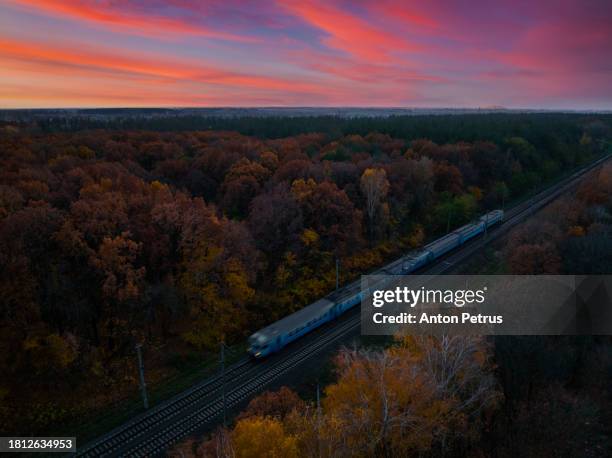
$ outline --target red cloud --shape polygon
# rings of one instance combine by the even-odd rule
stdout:
[[[288,11],[309,24],[325,32],[329,36],[323,41],[329,46],[360,58],[366,59],[371,62],[389,62],[391,54],[398,51],[402,52],[420,50],[420,46],[410,43],[402,37],[377,28],[357,16],[333,7],[327,2],[295,0],[280,0],[279,3]]]
[[[409,26],[415,26],[420,28],[439,29],[441,25],[440,20],[433,15],[428,15],[421,12],[417,9],[419,5],[423,6],[423,2],[407,2],[383,1],[379,0],[368,5],[368,9],[376,14],[381,15],[388,19],[402,22]],[[411,3],[416,3],[416,7]]]
[[[126,33],[150,36],[161,36],[169,34],[205,36],[214,39],[242,42],[258,42],[256,38],[218,31],[188,22],[150,14],[144,15],[121,10],[109,2],[102,3],[83,0],[9,0],[12,4],[26,8],[31,12],[32,9],[61,18],[68,18],[87,21],[103,26],[107,26]]]
[[[196,63],[157,57],[150,59],[137,56],[106,51],[99,49],[78,49],[7,40],[0,40],[0,58],[46,68],[53,72],[65,73],[67,68],[96,74],[113,75],[119,78],[134,77],[148,77],[159,81],[164,79],[176,81],[185,81],[260,89],[272,89],[278,91],[313,93],[325,92],[324,86],[307,82],[264,76],[245,74],[212,67],[207,67]]]

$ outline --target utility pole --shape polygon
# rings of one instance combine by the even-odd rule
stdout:
[[[220,347],[220,351],[221,373],[222,393],[223,415],[223,426],[226,427],[226,398],[225,375],[225,346],[224,342],[221,342]]]
[[[135,347],[137,353],[139,373],[140,386],[142,395],[143,403],[145,410],[149,407],[145,380],[144,377],[144,368],[142,354],[141,350],[142,346],[139,342]]]
[[[336,290],[340,289],[339,288],[339,259],[340,258],[336,257]]]
[[[317,437],[318,455],[320,458],[322,454],[321,451],[320,427],[321,414],[320,413],[320,386],[318,381],[317,383],[317,389],[316,393],[317,405]]]

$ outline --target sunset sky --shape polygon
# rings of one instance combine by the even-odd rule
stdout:
[[[612,109],[612,0],[460,0],[398,1],[272,0],[268,1],[202,0],[1,0],[0,5],[0,107],[217,106],[297,106],[504,107],[564,109]]]

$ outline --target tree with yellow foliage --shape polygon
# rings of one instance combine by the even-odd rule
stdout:
[[[273,458],[295,458],[299,457],[296,437],[288,433],[280,420],[268,417],[253,416],[239,421],[230,435],[230,440],[228,445],[230,449],[225,456],[234,456],[237,458],[258,458],[262,457]]]
[[[446,415],[449,407],[447,403],[434,397],[435,388],[410,360],[403,359],[401,353],[388,351],[377,352],[365,351],[345,351],[340,354],[338,361],[340,376],[339,381],[326,389],[326,398],[324,402],[326,431],[333,430],[337,442],[336,451],[345,457],[350,451],[357,456],[397,456],[428,451],[431,447],[441,416]]]
[[[287,428],[299,437],[300,450],[304,456],[401,456],[434,452],[442,455],[460,442],[466,443],[478,438],[484,417],[497,406],[501,396],[494,377],[490,346],[481,338],[460,336],[444,337],[406,337],[399,340],[397,345],[382,351],[358,350],[341,352],[337,360],[339,377],[337,382],[327,387],[322,412],[307,408],[298,418],[295,414],[288,416],[285,422]]]

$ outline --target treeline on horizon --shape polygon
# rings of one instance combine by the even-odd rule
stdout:
[[[136,341],[164,356],[147,367],[152,382],[178,370],[186,357],[217,350],[219,342],[237,343],[254,330],[333,290],[336,258],[340,258],[342,283],[493,208],[498,208],[610,150],[612,121],[608,116],[512,115],[363,119],[300,118],[233,120],[236,131],[253,129],[252,136],[225,130],[172,129],[172,119],[151,119],[146,131],[120,121],[106,129],[79,130],[93,125],[72,125],[69,131],[57,130],[52,123],[2,124],[0,132],[0,369],[5,375],[0,383],[1,428],[9,432],[45,431],[120,398],[136,386],[133,350]],[[361,128],[362,134],[335,130],[343,124]],[[275,139],[285,130],[293,135]]]
[[[87,110],[87,114],[64,117],[58,114],[34,117],[32,121],[22,121],[23,125],[33,125],[45,132],[74,131],[97,129],[172,131],[210,130],[215,131],[233,131],[260,138],[275,139],[309,133],[324,133],[331,139],[353,134],[362,136],[376,132],[407,140],[426,138],[439,144],[463,141],[489,140],[497,143],[511,136],[521,136],[537,147],[546,147],[552,141],[568,142],[580,135],[584,126],[599,127],[612,125],[612,114],[568,113],[490,113],[411,115],[393,115],[384,117],[364,116],[347,117],[330,115],[318,116],[207,116],[177,113],[173,115],[167,111],[144,110],[142,115],[137,114],[140,110],[134,108],[134,115],[126,115],[122,109],[115,112],[106,110]]]

